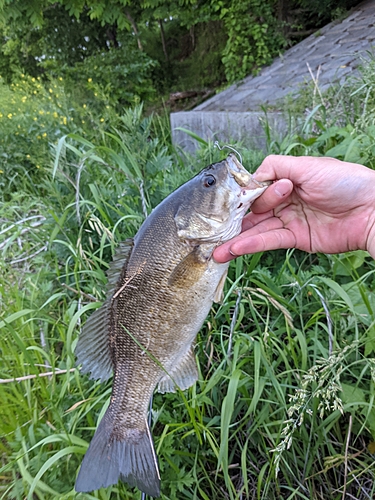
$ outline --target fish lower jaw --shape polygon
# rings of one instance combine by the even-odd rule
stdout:
[[[235,221],[242,220],[246,213],[249,209],[251,204],[249,203],[243,203],[241,202],[237,208],[233,219]]]
[[[254,189],[255,188],[242,189],[240,194],[239,197],[239,202],[237,208],[237,209],[241,207],[242,206],[247,206],[248,209],[252,203],[266,190],[268,186],[261,186]]]

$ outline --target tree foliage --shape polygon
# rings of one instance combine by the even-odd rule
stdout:
[[[305,36],[355,4],[359,0],[325,0],[319,3],[303,0],[111,0],[0,0],[0,75],[10,84],[20,72],[36,77],[63,76],[67,82],[76,77],[84,88],[82,78],[94,78],[103,91],[107,91],[121,105],[173,91],[191,88],[210,87],[233,82],[269,63],[284,48]]]

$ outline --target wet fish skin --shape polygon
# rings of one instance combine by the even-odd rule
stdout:
[[[176,383],[182,390],[189,387],[199,378],[193,348],[194,341],[214,301],[220,299],[229,263],[217,264],[211,257],[216,245],[240,233],[242,219],[252,201],[266,189],[268,183],[257,184],[234,156],[230,155],[226,160],[209,166],[166,198],[146,219],[132,242],[122,243],[108,274],[110,288],[106,302],[88,318],[78,343],[76,353],[83,372],[89,372],[93,378],[107,379],[114,372],[112,394],[109,407],[98,427],[82,463],[75,487],[76,491],[87,492],[114,484],[121,480],[153,497],[160,496],[160,476],[150,430],[147,423],[147,415],[149,400],[156,386],[162,392],[174,392]]]

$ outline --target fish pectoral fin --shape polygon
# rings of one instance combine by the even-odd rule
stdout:
[[[224,285],[227,277],[228,271],[228,269],[226,269],[221,278],[216,289],[214,297],[214,302],[217,303],[222,303],[224,298]]]
[[[200,251],[200,247],[198,245],[185,257],[177,265],[173,270],[168,280],[168,285],[180,288],[189,287],[197,282],[206,270],[208,265],[208,258]]]
[[[172,392],[176,392],[176,384],[182,391],[193,385],[198,379],[198,369],[193,348],[192,346],[187,353],[167,375],[166,373],[159,382],[157,391],[161,393]]]
[[[110,377],[113,368],[109,345],[109,340],[108,336],[109,330],[110,302],[108,299],[101,307],[93,312],[86,322],[80,335],[75,351],[77,359],[77,364],[82,364],[82,373],[91,373],[90,378],[106,380]]]

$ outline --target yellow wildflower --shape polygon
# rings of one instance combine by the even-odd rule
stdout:
[[[47,133],[43,133],[42,135],[43,137],[47,137]]]
[[[56,112],[54,112],[53,115],[54,118],[58,118],[58,113]]]
[[[61,77],[58,78],[60,79],[58,80],[63,81],[63,78]]]
[[[102,118],[101,117],[100,122],[104,122],[104,118]]]
[[[32,78],[31,81],[34,82],[35,82],[35,78]]]
[[[13,113],[10,113],[7,115],[9,119],[11,119],[13,115],[11,114]]]
[[[36,168],[39,169],[41,167],[38,165],[36,165]]]
[[[3,174],[5,172],[2,170],[0,170],[0,174]]]
[[[26,158],[28,158],[29,160],[30,156],[29,153],[28,155],[27,153]]]
[[[43,115],[44,113],[43,109],[42,111],[41,109],[39,112],[40,115]]]
[[[4,117],[3,116],[3,115],[4,114],[0,113],[0,118]]]
[[[65,117],[63,117],[63,124],[66,125],[67,123],[67,118]]]
[[[38,134],[37,139],[41,139],[41,136],[39,135]]]
[[[92,82],[92,78],[88,78],[88,82],[91,83]]]
[[[49,92],[52,93],[53,93],[53,91],[50,87]]]
[[[83,104],[83,108],[86,108],[88,106],[85,104]]]

